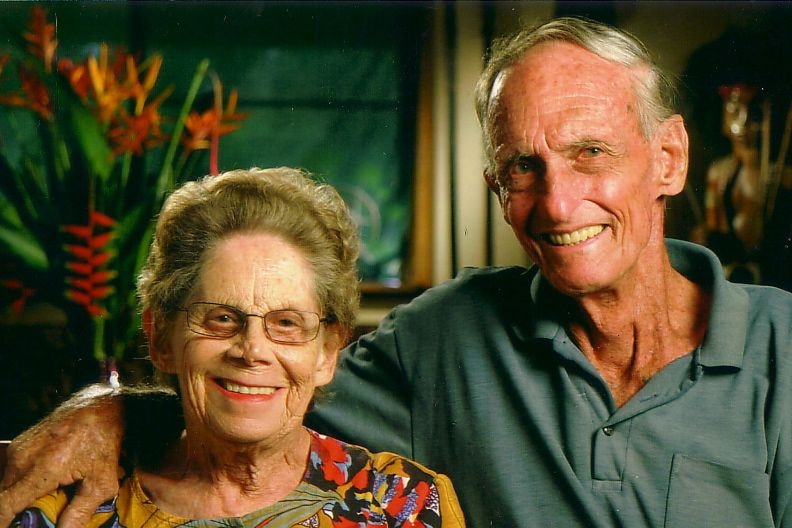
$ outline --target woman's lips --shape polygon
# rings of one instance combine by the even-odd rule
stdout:
[[[272,396],[280,388],[271,386],[263,386],[245,385],[223,378],[214,378],[213,380],[225,393],[231,397],[239,398],[262,397],[266,398]]]

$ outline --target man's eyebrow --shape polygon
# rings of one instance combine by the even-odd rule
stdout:
[[[611,155],[616,156],[620,155],[620,149],[618,149],[611,143],[604,140],[591,138],[585,138],[576,140],[569,143],[564,150],[573,151],[594,147],[600,148],[605,152]]]

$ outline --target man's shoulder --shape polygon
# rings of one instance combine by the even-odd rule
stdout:
[[[792,332],[792,293],[772,286],[741,284],[734,284],[734,286],[744,291],[748,298],[749,306],[749,316],[753,319],[760,319],[787,324],[786,329]]]
[[[488,299],[503,301],[505,297],[523,296],[528,293],[531,283],[537,272],[535,268],[527,268],[516,266],[508,267],[465,267],[453,278],[429,289],[414,300],[412,304],[422,307],[435,304],[443,304],[450,301],[461,302],[467,299],[477,302],[484,302]]]

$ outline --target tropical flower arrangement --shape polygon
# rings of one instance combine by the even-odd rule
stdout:
[[[49,21],[45,9],[33,6],[28,26],[15,49],[0,50],[0,131],[7,132],[0,136],[0,260],[0,305],[5,307],[7,317],[20,314],[33,302],[51,303],[66,313],[70,325],[79,330],[76,343],[90,342],[90,354],[102,365],[120,359],[135,345],[139,324],[135,298],[135,281],[151,241],[151,221],[171,188],[192,176],[218,173],[219,137],[236,129],[245,116],[236,111],[237,93],[232,90],[224,106],[222,85],[205,60],[198,64],[177,116],[163,115],[163,103],[175,89],[155,87],[164,60],[158,53],[142,59],[120,48],[113,50],[105,43],[80,63],[58,55],[55,25]],[[194,108],[197,96],[206,82],[212,82],[213,104],[202,112]],[[198,165],[209,152],[209,170]]]

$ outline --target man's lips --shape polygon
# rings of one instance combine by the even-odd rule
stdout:
[[[605,226],[603,225],[592,225],[573,231],[565,233],[548,233],[542,236],[544,240],[555,246],[572,246],[581,243],[598,235],[604,230]]]

